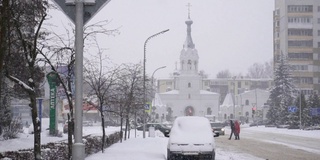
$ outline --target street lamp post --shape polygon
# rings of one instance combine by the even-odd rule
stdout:
[[[155,72],[161,69],[166,68],[166,66],[161,66],[163,67],[160,67],[155,70],[154,71],[151,78],[151,84],[152,90],[152,94],[153,98],[155,93],[154,92],[155,89],[154,88],[154,76]],[[153,118],[152,116],[154,122],[155,118],[155,116],[154,118],[155,114],[155,108],[153,107],[155,107],[153,103],[152,104],[151,108],[152,106],[152,114]]]
[[[152,77],[152,82],[151,80],[152,85],[151,86],[153,87],[154,76],[155,72],[159,70],[160,69],[166,68],[166,66],[164,66],[157,68],[153,73],[151,79]]]
[[[146,87],[145,83],[146,79],[146,73],[145,75],[146,69],[146,46],[148,41],[153,38],[170,30],[168,29],[166,30],[164,30],[153,35],[147,38],[144,44],[144,54],[143,69],[143,86],[144,94],[143,105],[146,105]],[[146,122],[145,115],[144,113],[143,120],[143,138],[145,138],[145,129],[146,131],[145,124]]]

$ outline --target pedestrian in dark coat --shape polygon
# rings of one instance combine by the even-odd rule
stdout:
[[[239,133],[240,135],[240,123],[236,120],[234,124],[234,128],[235,128],[234,132],[235,136],[235,140],[240,140]]]
[[[230,120],[230,125],[231,131],[230,135],[229,140],[231,140],[233,133],[234,135],[235,128],[234,124],[232,120]]]

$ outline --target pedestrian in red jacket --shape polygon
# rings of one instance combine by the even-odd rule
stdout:
[[[239,133],[240,135],[240,125],[238,121],[236,120],[234,124],[235,128],[234,132],[235,136],[235,140],[240,140]]]

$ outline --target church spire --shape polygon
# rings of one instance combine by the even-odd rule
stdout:
[[[183,44],[184,49],[188,49],[189,48],[194,49],[195,47],[195,46],[192,40],[191,33],[191,26],[193,22],[190,18],[190,9],[191,5],[192,4],[188,3],[188,20],[185,21],[185,22],[187,26],[187,35],[184,45]]]

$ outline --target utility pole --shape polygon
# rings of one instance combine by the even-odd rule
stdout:
[[[85,146],[82,141],[82,129],[83,97],[83,46],[84,48],[83,28],[84,24],[90,20],[103,6],[107,4],[111,0],[53,0],[74,23],[76,31],[75,32],[75,52],[76,50],[75,59],[75,120],[74,135],[75,139],[72,150],[72,160],[84,160],[85,156]]]
[[[146,70],[146,46],[148,41],[153,38],[170,30],[168,29],[166,30],[164,30],[153,35],[147,38],[144,44],[144,51],[143,68],[143,89],[144,93],[143,106],[145,107],[147,101],[146,96],[146,84],[145,86],[146,78],[146,72],[145,74]],[[144,111],[143,118],[143,138],[145,138],[145,134],[146,128],[145,129],[146,121],[145,113]]]

